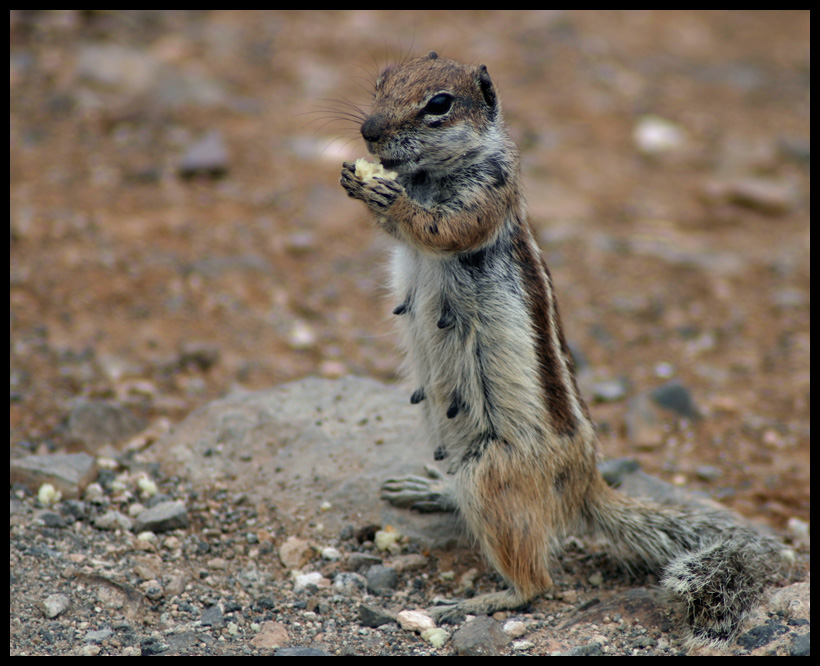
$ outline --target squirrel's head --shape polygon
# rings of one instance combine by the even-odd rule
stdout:
[[[372,111],[360,127],[370,153],[379,156],[384,166],[402,173],[412,173],[423,170],[431,172],[452,168],[453,160],[460,159],[467,163],[480,159],[486,148],[503,135],[499,98],[485,66],[464,65],[431,52],[426,56],[387,67],[376,80]]]

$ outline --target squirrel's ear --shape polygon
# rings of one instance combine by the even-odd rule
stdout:
[[[494,115],[497,110],[498,101],[494,86],[490,78],[489,74],[485,65],[480,65],[478,71],[477,82],[487,106],[491,109]]]

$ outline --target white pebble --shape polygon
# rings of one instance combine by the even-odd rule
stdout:
[[[305,574],[296,574],[294,577],[294,591],[300,591],[306,588],[310,585],[314,585],[317,587],[327,587],[331,585],[330,581],[317,571]]]
[[[427,613],[417,610],[403,610],[398,613],[397,617],[397,621],[401,628],[407,631],[423,631],[429,629],[435,628],[435,622]]]
[[[442,647],[447,641],[449,639],[449,635],[447,631],[439,627],[432,628],[421,631],[421,637],[426,641],[435,647],[438,648]]]
[[[808,537],[810,527],[808,523],[796,517],[791,517],[788,521],[788,529],[794,534],[800,537]]]
[[[104,492],[101,485],[95,482],[87,486],[84,493],[84,498],[88,501],[95,503],[102,503],[104,499]]]
[[[62,497],[60,491],[56,490],[53,484],[45,483],[39,488],[38,495],[38,501],[44,506],[49,506],[60,501],[61,497]]]
[[[633,132],[633,139],[639,151],[645,154],[654,155],[673,151],[681,148],[684,144],[686,139],[684,131],[676,124],[663,118],[652,115],[644,115],[638,121]]]
[[[331,547],[327,547],[322,549],[321,553],[321,557],[326,560],[335,561],[341,559],[341,553],[335,548]]]
[[[311,349],[316,343],[317,336],[313,329],[306,323],[302,321],[296,321],[291,329],[288,339],[289,346],[295,350]]]
[[[524,635],[527,631],[525,623],[518,620],[510,620],[503,624],[503,631],[513,638],[517,638]]]
[[[401,539],[402,535],[393,529],[386,529],[377,531],[374,538],[374,542],[378,550],[384,551],[389,550],[393,552],[398,549],[398,541]]]
[[[133,518],[137,517],[140,514],[146,510],[145,506],[137,502],[128,506],[128,515]]]
[[[43,602],[43,612],[47,618],[54,618],[66,610],[70,606],[70,601],[68,597],[62,594],[51,594]]]
[[[139,478],[137,484],[143,496],[150,497],[157,494],[158,488],[155,482],[151,479],[144,476]]]

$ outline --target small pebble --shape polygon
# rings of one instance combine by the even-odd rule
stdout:
[[[435,623],[431,616],[424,611],[416,610],[403,610],[398,613],[397,618],[398,623],[401,628],[407,631],[423,631],[429,629],[435,628]]]
[[[103,530],[113,530],[120,529],[126,531],[131,531],[134,522],[127,516],[115,510],[109,510],[94,521],[94,527]]]
[[[313,549],[307,541],[291,536],[279,547],[279,557],[283,565],[290,569],[297,569],[303,566],[313,557],[314,553]]]
[[[527,631],[525,623],[519,620],[510,620],[502,625],[503,631],[513,638],[517,638],[524,635]]]
[[[294,591],[299,592],[311,586],[320,587],[329,587],[332,583],[319,572],[312,572],[305,574],[296,574],[294,577]]]
[[[68,608],[70,604],[70,600],[66,595],[60,594],[51,594],[44,600],[42,605],[44,614],[47,618],[52,619],[58,616]]]
[[[306,350],[314,347],[317,341],[317,335],[311,326],[304,322],[296,320],[291,328],[288,338],[288,343],[292,350]]]
[[[212,131],[191,144],[181,159],[179,165],[179,173],[184,178],[192,178],[198,176],[206,176],[214,178],[221,177],[227,172],[228,164],[228,151],[221,134],[216,131]]]
[[[685,133],[680,126],[666,119],[652,115],[645,115],[638,119],[633,132],[633,139],[639,151],[647,155],[657,155],[678,150],[685,144],[686,138]]]
[[[58,503],[61,499],[62,495],[51,483],[45,483],[40,486],[38,493],[38,501],[44,506],[49,506]]]
[[[374,538],[374,542],[378,550],[384,551],[387,550],[394,552],[400,549],[398,542],[403,535],[389,527],[384,530],[377,531]]]
[[[810,527],[808,522],[802,520],[796,517],[791,517],[788,521],[788,527],[792,534],[800,537],[807,538],[809,535],[809,531]]]
[[[137,484],[143,497],[151,497],[157,494],[158,488],[155,482],[149,478],[144,476],[139,478]]]
[[[435,647],[440,648],[446,643],[449,638],[448,632],[442,628],[438,627],[433,627],[435,628],[426,629],[421,632],[421,637]]]

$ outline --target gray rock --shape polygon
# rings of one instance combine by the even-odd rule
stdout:
[[[620,486],[627,475],[640,471],[640,463],[636,460],[632,458],[619,458],[602,461],[598,466],[600,472],[609,485],[616,487]]]
[[[154,636],[151,636],[144,639],[140,642],[141,656],[151,656],[159,654],[168,650],[170,646],[158,637]]]
[[[267,501],[276,504],[278,515],[295,526],[291,533],[298,534],[298,526],[313,519],[323,524],[327,533],[339,532],[354,522],[356,526],[388,524],[426,548],[471,547],[463,527],[453,514],[438,513],[424,514],[394,507],[380,500],[380,484],[387,478],[412,474],[424,476],[424,464],[432,461],[433,449],[427,444],[418,409],[409,403],[409,392],[371,379],[348,376],[337,380],[309,378],[258,392],[238,391],[194,411],[185,421],[157,441],[149,451],[166,472],[188,478],[194,485],[210,488],[215,480],[229,481],[248,494],[249,502]],[[624,492],[645,497],[652,492],[660,501],[681,501],[683,492],[671,493],[665,484],[633,468],[611,473],[611,482],[619,481]],[[675,387],[662,390],[659,401],[687,415],[695,412],[691,401],[680,397]],[[662,431],[661,410],[647,392],[642,395],[654,420],[647,426]],[[351,570],[374,562],[349,562]],[[322,511],[324,501],[331,507]]]
[[[215,604],[203,612],[200,621],[201,626],[222,627],[224,624],[224,620],[222,610],[218,604]]]
[[[396,622],[396,615],[391,613],[384,609],[379,607],[367,604],[360,604],[358,609],[359,611],[359,624],[363,626],[374,628]]]
[[[84,639],[86,643],[99,644],[113,635],[113,631],[109,628],[101,628],[103,629],[89,631],[85,634]]]
[[[674,422],[675,418],[700,419],[700,413],[688,389],[678,382],[672,381],[636,396],[630,400],[627,412],[625,417],[628,437],[637,446],[651,448],[659,446],[663,443],[667,428]]]
[[[133,521],[127,516],[118,511],[110,510],[94,520],[94,525],[97,529],[106,530],[114,530],[118,529],[130,531],[133,525]]]
[[[198,370],[204,371],[208,370],[219,362],[221,354],[219,347],[216,345],[208,342],[192,341],[186,341],[180,345],[178,361],[178,365],[183,368],[194,368]]]
[[[789,652],[790,656],[810,656],[810,633],[795,636],[792,641]]]
[[[340,572],[333,578],[333,586],[335,592],[348,596],[358,595],[364,592],[367,587],[367,579],[360,574],[349,572]]]
[[[655,647],[658,641],[651,636],[647,635],[643,635],[634,639],[632,643],[632,648],[642,649]]]
[[[601,402],[613,402],[621,400],[626,396],[627,388],[624,381],[617,379],[612,380],[604,380],[593,383],[591,387],[591,391],[594,399]]]
[[[700,418],[700,413],[688,389],[678,382],[673,381],[658,387],[650,391],[650,396],[653,402],[661,408],[672,412],[678,416],[694,420]]]
[[[632,497],[650,499],[660,504],[680,506],[690,506],[702,510],[716,512],[724,512],[738,520],[743,520],[738,516],[730,513],[728,509],[704,495],[698,494],[676,486],[642,471],[637,460],[629,458],[622,458],[603,461],[599,464],[599,470],[607,483],[627,495]]]
[[[363,553],[356,552],[351,553],[347,561],[347,565],[351,571],[357,571],[368,568],[369,566],[382,563],[382,558],[368,553]]]
[[[64,499],[60,505],[60,513],[71,522],[78,520],[84,520],[88,518],[90,511],[88,503],[80,500],[75,500],[71,499],[67,500]]]
[[[123,442],[143,430],[148,425],[145,420],[135,415],[123,406],[111,401],[95,400],[97,401],[82,401],[75,405],[69,414],[68,424],[70,435],[83,443],[87,449],[92,451],[106,445],[116,445]]]
[[[625,417],[628,441],[635,446],[643,448],[657,448],[663,443],[666,431],[666,422],[661,411],[647,393],[642,393],[630,399]]]
[[[65,528],[66,523],[60,514],[47,510],[43,510],[35,513],[33,521],[46,527],[59,528]]]
[[[717,182],[710,182],[704,189],[704,194],[708,200],[718,203],[727,202],[757,211],[764,214],[775,216],[786,214],[795,209],[800,204],[800,196],[798,190],[792,182],[756,177],[744,177]]]
[[[52,594],[45,599],[42,604],[43,613],[47,618],[52,619],[64,612],[70,605],[70,600],[65,594]]]
[[[796,136],[784,136],[779,139],[779,144],[780,152],[786,157],[806,166],[810,166],[810,148],[811,142],[810,137]]]
[[[396,587],[398,583],[398,574],[394,568],[381,565],[373,565],[368,570],[365,575],[368,591],[373,594],[382,595],[391,593]]]
[[[452,636],[452,644],[453,648],[459,656],[497,656],[501,650],[509,643],[510,638],[503,630],[500,624],[490,616],[480,616],[467,623]]]
[[[134,528],[135,532],[151,531],[157,533],[187,527],[189,523],[186,506],[181,502],[177,501],[166,501],[144,511],[137,516]]]
[[[558,656],[599,656],[603,654],[601,644],[597,642],[591,642],[591,643],[574,647],[567,651],[559,654]]]
[[[769,619],[766,623],[753,627],[748,631],[738,636],[737,643],[747,649],[752,650],[770,643],[779,636],[788,632],[788,628],[774,619]]]
[[[696,468],[695,473],[698,479],[709,481],[714,481],[720,478],[723,472],[719,468],[709,465],[701,465]]]
[[[279,648],[275,651],[274,656],[292,656],[296,657],[301,656],[332,656],[331,654],[321,649],[308,647],[285,647],[283,648]]]
[[[166,637],[167,645],[158,641],[155,645],[156,652],[152,652],[148,650],[143,649],[143,655],[156,654],[166,651],[171,651],[172,653],[176,651],[190,650],[200,642],[198,635],[192,631],[184,631],[178,634],[173,634]]]
[[[279,516],[298,525],[311,518],[320,521],[328,533],[338,533],[346,525],[388,524],[426,547],[438,548],[469,543],[453,514],[422,514],[393,507],[380,500],[380,484],[387,478],[411,474],[424,475],[424,464],[433,460],[433,449],[427,444],[418,409],[409,403],[409,391],[366,378],[346,377],[336,380],[309,378],[264,391],[232,393],[193,412],[185,421],[155,443],[150,451],[166,473],[178,474],[203,487],[211,487],[215,480],[233,480],[254,501],[274,502]],[[322,503],[328,502],[331,508],[322,512]]]
[[[36,455],[10,461],[10,483],[18,483],[27,486],[31,492],[36,493],[41,485],[45,483],[50,483],[62,494],[63,499],[77,499],[82,493],[87,485],[96,478],[98,472],[95,459],[86,453],[70,454]]]
[[[224,140],[219,132],[212,131],[190,145],[180,161],[179,166],[179,173],[184,178],[192,178],[197,176],[220,177],[226,174],[228,167],[228,152]]]

